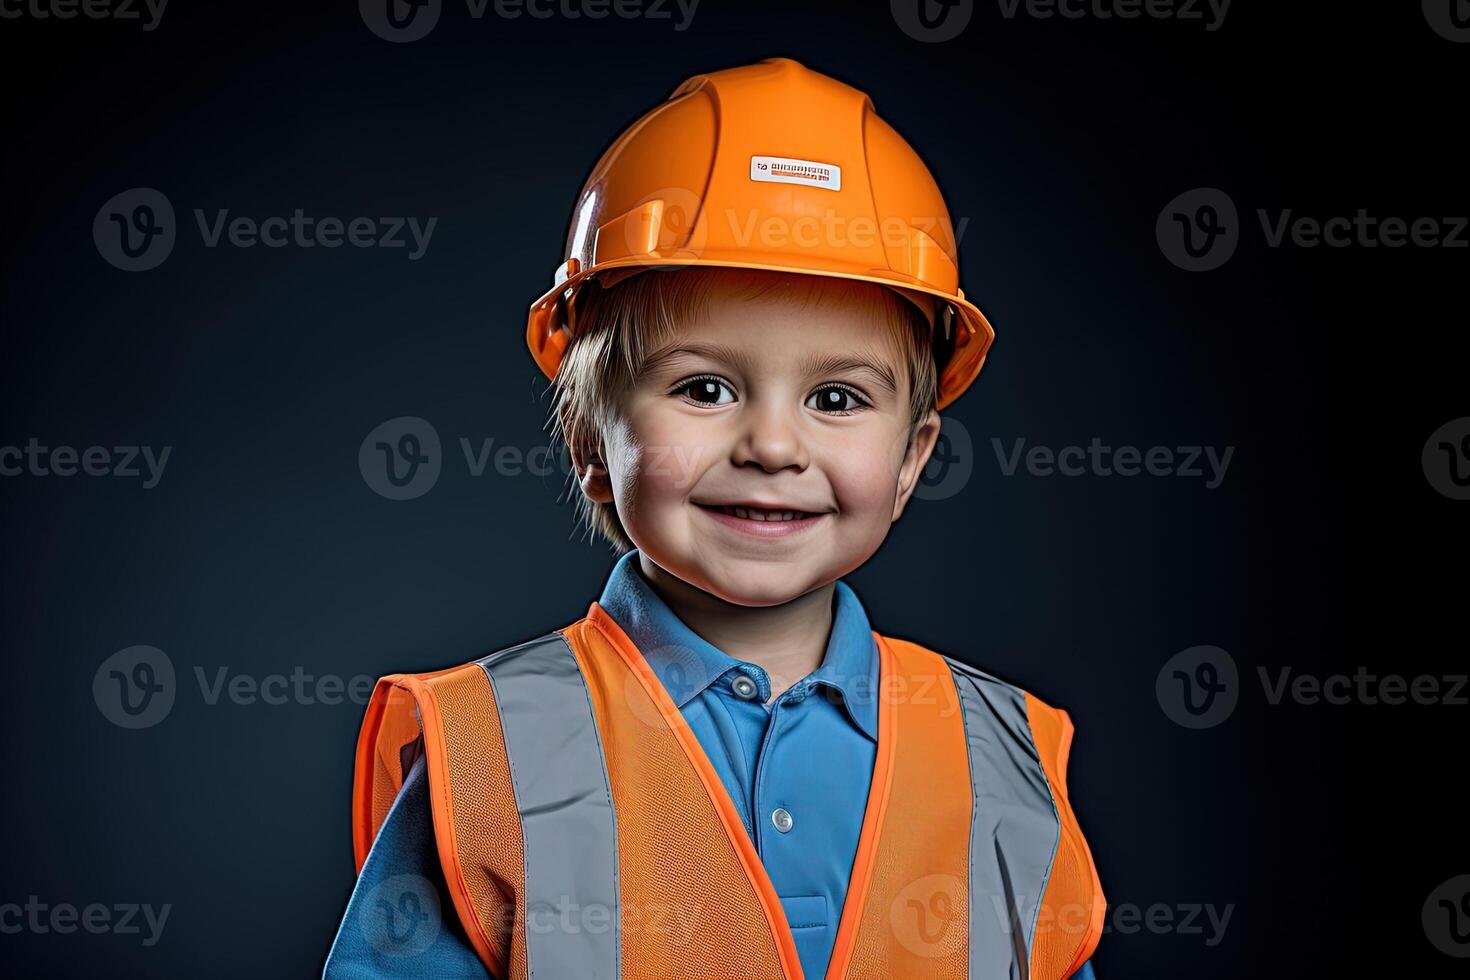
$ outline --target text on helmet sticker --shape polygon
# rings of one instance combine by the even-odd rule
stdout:
[[[756,181],[791,183],[833,190],[841,190],[841,169],[838,165],[787,157],[755,155],[751,157],[750,178]]]

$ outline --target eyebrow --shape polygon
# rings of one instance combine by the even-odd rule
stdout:
[[[829,375],[852,371],[870,374],[874,380],[893,394],[898,394],[897,380],[892,368],[881,360],[864,355],[859,356],[851,355],[824,354],[811,356],[802,362],[803,369],[814,375]]]
[[[749,358],[742,350],[726,345],[699,343],[680,343],[658,349],[647,356],[644,362],[645,368],[650,368],[665,360],[681,354],[688,354],[720,361],[743,369],[749,367]]]
[[[837,374],[850,371],[865,373],[891,393],[898,394],[897,380],[892,368],[881,360],[864,355],[841,355],[828,353],[811,355],[802,361],[799,366],[805,373],[816,376]],[[645,359],[645,369],[651,368],[663,361],[680,354],[689,354],[723,362],[742,369],[749,369],[751,359],[744,351],[725,345],[701,343],[681,343],[656,350]]]

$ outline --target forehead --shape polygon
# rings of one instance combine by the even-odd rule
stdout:
[[[879,286],[856,281],[781,273],[756,277],[735,272],[714,280],[705,269],[701,281],[686,280],[684,285],[695,287],[661,308],[659,338],[645,350],[634,373],[655,386],[692,369],[732,370],[747,380],[789,378],[793,384],[805,385],[827,376],[847,375],[850,380],[869,379],[869,397],[886,394],[902,399],[911,395],[912,369],[908,362],[915,314],[905,314],[905,299]]]
[[[700,300],[682,316],[672,317],[680,339],[709,341],[778,358],[808,349],[866,351],[898,363],[904,357],[900,331],[907,328],[901,305],[905,300],[880,286],[832,277],[739,270],[718,270],[709,278]]]

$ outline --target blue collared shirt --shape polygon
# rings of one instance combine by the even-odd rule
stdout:
[[[788,919],[805,977],[818,980],[827,970],[866,808],[876,750],[878,657],[867,616],[855,593],[842,581],[835,583],[832,624],[821,665],[772,701],[769,674],[759,665],[729,657],[686,626],[645,580],[634,550],[617,560],[598,602],[636,645],[683,714],[719,776],[763,862]],[[422,759],[412,769],[369,854],[323,973],[330,980],[389,977],[489,976],[471,950],[450,902],[434,844]],[[388,881],[414,880],[437,895],[443,918],[410,957],[390,947],[373,930],[374,889]],[[780,809],[790,816],[784,832],[773,815]],[[754,683],[754,693],[746,698],[735,692],[750,689],[741,676]],[[1093,980],[1089,963],[1075,977]],[[418,900],[420,907],[433,901],[427,893]]]

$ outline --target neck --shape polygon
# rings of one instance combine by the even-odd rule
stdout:
[[[832,625],[835,581],[777,606],[749,607],[727,602],[681,580],[640,553],[639,567],[649,584],[670,609],[698,635],[734,659],[756,664],[769,674],[773,698],[822,665]]]

